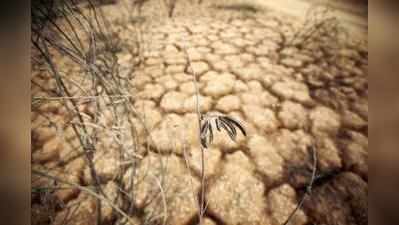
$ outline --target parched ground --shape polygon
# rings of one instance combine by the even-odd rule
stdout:
[[[160,202],[147,204],[149,196],[158,189],[155,175],[164,174],[164,194],[168,213],[167,223],[175,225],[189,225],[197,223],[198,203],[195,198],[200,192],[201,170],[193,77],[187,70],[188,62],[199,78],[200,108],[202,112],[217,112],[226,114],[241,121],[248,133],[247,137],[239,136],[236,142],[231,141],[226,134],[217,133],[214,142],[205,153],[206,199],[208,203],[205,224],[234,225],[244,224],[253,225],[269,224],[278,225],[284,222],[305,193],[312,171],[312,152],[308,150],[313,145],[317,152],[317,178],[310,196],[305,199],[303,206],[296,214],[291,224],[367,224],[368,140],[368,53],[366,40],[332,41],[328,34],[301,45],[290,45],[289,40],[302,24],[293,17],[267,9],[235,7],[231,4],[220,4],[216,6],[206,3],[200,8],[178,3],[175,17],[152,22],[145,26],[143,37],[145,41],[144,62],[135,72],[130,82],[135,87],[130,91],[135,98],[135,107],[144,120],[150,134],[150,139],[144,129],[137,130],[142,148],[137,172],[127,169],[120,175],[120,163],[117,152],[104,138],[104,148],[94,154],[95,164],[108,197],[122,207],[126,205],[116,184],[121,178],[124,185],[130,185],[129,178],[135,173],[142,181],[136,185],[134,203],[140,213],[135,214],[134,219],[138,224],[144,223],[149,213],[162,213],[165,208]],[[53,128],[49,128],[42,116],[32,113],[32,158],[33,166],[39,168],[53,167],[53,174],[85,186],[93,183],[90,173],[79,155],[70,156],[79,143],[68,128],[66,141],[58,139]],[[62,224],[65,218],[70,219],[69,224],[92,224],[96,201],[75,189],[62,189],[54,192],[55,197],[67,205],[66,209],[56,209],[55,224]],[[49,104],[38,109],[42,113],[50,113],[55,119],[62,120],[63,113],[59,106]],[[102,206],[104,221],[109,223],[124,224],[110,207]],[[130,71],[133,59],[123,52],[118,56],[122,71]],[[165,10],[153,2],[144,7],[152,15]],[[121,38],[126,41],[130,41],[129,30],[115,26]],[[35,203],[31,209],[37,219],[45,206]],[[71,209],[76,211],[78,216],[67,216]],[[115,6],[109,6],[109,14],[113,12]]]

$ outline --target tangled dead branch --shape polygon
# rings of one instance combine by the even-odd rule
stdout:
[[[118,57],[121,50],[134,55],[139,47],[134,45],[134,49],[125,49],[127,45],[123,44],[114,31],[101,8],[96,6],[91,0],[84,1],[66,0],[59,1],[53,0],[40,0],[32,2],[32,65],[34,71],[40,71],[31,78],[34,90],[38,87],[40,91],[33,91],[32,104],[32,111],[41,114],[40,109],[52,104],[65,111],[65,119],[56,121],[56,126],[61,128],[61,140],[68,139],[63,136],[63,127],[72,127],[74,135],[79,141],[79,145],[73,154],[79,155],[82,150],[94,187],[93,191],[89,190],[81,185],[73,183],[74,188],[87,192],[96,198],[96,224],[102,224],[102,202],[108,204],[110,200],[103,188],[103,180],[98,172],[99,168],[95,163],[104,150],[104,136],[111,136],[113,141],[109,144],[119,157],[119,161],[114,179],[118,185],[119,193],[126,203],[127,208],[116,205],[111,205],[121,217],[131,222],[130,218],[139,212],[134,204],[137,167],[139,166],[141,156],[139,152],[145,152],[138,143],[137,122],[145,124],[133,106],[134,100],[131,90],[130,76],[126,76],[121,73]],[[34,170],[35,177],[45,177],[58,183],[72,184],[60,177],[50,175],[44,171]],[[123,180],[123,176],[129,168],[133,171],[129,181]],[[162,182],[158,182],[159,190],[154,196],[162,195]],[[52,187],[34,187],[32,191],[33,196],[38,193],[33,191],[38,188],[52,188]],[[148,220],[152,222],[157,215],[149,216]],[[160,216],[165,222],[166,214]],[[129,71],[134,75],[135,67]],[[164,201],[158,198],[154,197],[155,201]],[[104,123],[104,118],[108,118],[108,122]],[[123,185],[127,182],[135,185]],[[52,115],[44,116],[51,119]],[[166,209],[167,205],[161,204]],[[137,54],[131,57],[136,58]]]

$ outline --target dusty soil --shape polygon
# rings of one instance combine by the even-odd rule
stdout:
[[[187,57],[181,49],[186,48],[191,66],[199,78],[200,95],[200,108],[202,112],[220,112],[238,119],[248,132],[247,137],[239,136],[236,142],[231,141],[228,136],[220,133],[216,134],[214,142],[206,152],[206,199],[208,203],[204,224],[234,225],[245,224],[261,225],[265,224],[278,225],[283,223],[303,196],[312,171],[312,154],[308,147],[315,146],[317,151],[317,178],[311,195],[305,199],[303,207],[296,213],[291,225],[320,224],[367,224],[368,140],[368,61],[367,36],[332,41],[328,35],[299,46],[289,46],[289,40],[303,24],[292,15],[269,8],[255,7],[234,7],[234,3],[209,3],[205,1],[201,7],[179,0],[173,20],[165,18],[163,6],[151,0],[144,5],[143,15],[148,21],[143,23],[145,44],[144,63],[134,71],[131,81],[136,110],[143,117],[150,134],[150,139],[144,129],[138,129],[140,151],[138,168],[134,173],[142,182],[136,183],[134,204],[138,212],[131,217],[139,224],[144,224],[149,213],[163,213],[163,204],[148,202],[148,197],[159,188],[153,178],[163,172],[168,215],[167,224],[188,225],[197,224],[198,204],[194,197],[199,195],[201,166],[195,105],[195,92],[192,75],[186,71]],[[60,102],[50,102],[32,112],[32,166],[72,182],[89,187],[94,181],[82,156],[78,153],[79,143],[70,126],[65,126],[65,112]],[[52,212],[54,224],[63,224],[64,218],[71,224],[95,224],[93,214],[97,205],[93,198],[75,188],[54,190],[46,201],[33,194],[32,214],[33,224],[48,224],[47,215]],[[126,203],[116,183],[128,185],[133,169],[121,169],[120,154],[112,143],[112,136],[104,132],[100,149],[94,154],[95,165],[106,195],[123,209]],[[123,42],[132,42],[133,24],[127,28],[118,25],[123,15],[120,4],[103,7]],[[108,205],[102,204],[103,223],[123,224],[123,220]],[[135,61],[125,50],[118,55],[122,73],[130,72]],[[33,71],[33,79],[53,91],[55,83],[37,71]],[[52,185],[47,180],[33,176],[32,186]],[[64,65],[65,73],[77,74],[74,69]],[[32,95],[40,95],[43,91],[32,86]],[[90,107],[82,102],[82,111],[90,113]],[[50,207],[52,203],[61,201],[63,206]],[[101,121],[106,125],[111,118],[104,117]],[[56,132],[62,129],[63,139]]]

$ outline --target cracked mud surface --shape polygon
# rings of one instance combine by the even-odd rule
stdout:
[[[295,30],[296,23],[287,19],[282,15],[271,12],[260,12],[248,17],[230,12],[214,10],[222,16],[188,16],[178,10],[174,19],[154,22],[143,34],[147,44],[143,62],[130,81],[137,111],[143,117],[151,138],[147,136],[144,129],[137,129],[141,147],[140,160],[136,173],[140,180],[135,189],[137,196],[133,202],[141,213],[133,219],[142,224],[148,211],[162,213],[163,207],[158,204],[147,204],[148,198],[158,188],[152,177],[164,172],[168,213],[168,224],[178,225],[193,224],[197,223],[198,205],[194,197],[199,194],[201,169],[196,115],[195,92],[191,74],[186,71],[187,57],[181,49],[186,48],[193,70],[199,77],[200,106],[201,112],[222,112],[241,121],[248,133],[247,137],[239,136],[236,142],[231,141],[226,134],[217,133],[214,142],[205,153],[206,167],[206,199],[209,203],[207,208],[205,224],[237,225],[242,224],[282,224],[304,194],[311,173],[312,157],[309,147],[315,145],[318,156],[317,179],[311,196],[306,198],[303,208],[298,211],[291,224],[367,224],[368,140],[368,51],[365,43],[349,42],[336,46],[310,44],[299,48],[286,46],[287,37]],[[72,150],[80,146],[70,127],[64,127],[64,141],[60,139],[41,115],[32,112],[32,167],[55,168],[51,172],[70,181],[84,185],[92,184],[92,178],[82,157]],[[104,133],[102,148],[94,154],[95,165],[107,196],[121,205],[125,204],[119,197],[115,181],[121,179],[126,186],[133,171],[119,168],[119,153],[111,143],[112,137]],[[81,203],[78,215],[69,224],[91,224],[95,222],[90,217],[96,206],[95,200],[74,189],[54,191],[54,196],[73,208],[77,201]],[[52,102],[39,108],[40,113],[51,115],[55,123],[63,120],[65,115],[59,105]],[[121,219],[115,217],[111,208],[102,205],[103,221],[122,224]],[[128,70],[131,62],[128,56],[121,54],[119,58],[123,69]],[[58,211],[54,224],[60,224],[66,211]],[[32,178],[32,185],[47,184],[44,180]],[[122,38],[129,40],[129,31],[123,31]],[[32,209],[40,211],[40,205],[34,205]],[[104,116],[103,121],[106,125],[110,119]],[[51,88],[51,81],[42,81]],[[90,112],[90,108],[84,105],[83,110]]]

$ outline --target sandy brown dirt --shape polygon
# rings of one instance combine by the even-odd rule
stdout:
[[[193,78],[186,70],[187,58],[181,48],[186,48],[193,70],[199,76],[200,108],[202,112],[217,112],[229,115],[239,120],[248,132],[246,137],[239,135],[236,142],[231,141],[226,134],[217,133],[214,142],[206,152],[206,199],[208,203],[205,224],[233,225],[279,225],[285,221],[305,192],[305,188],[311,174],[312,155],[308,148],[315,145],[318,157],[317,178],[311,195],[294,217],[291,225],[320,224],[367,224],[368,140],[368,54],[366,37],[336,42],[324,41],[323,37],[302,46],[288,46],[287,42],[301,24],[293,18],[271,9],[237,11],[229,5],[204,3],[200,8],[178,1],[175,18],[156,20],[144,25],[143,37],[145,41],[144,62],[135,72],[130,82],[134,87],[131,92],[135,99],[135,105],[150,132],[151,141],[143,129],[138,130],[141,145],[140,162],[136,173],[142,182],[137,184],[134,203],[140,212],[132,218],[141,225],[150,211],[162,214],[163,205],[146,203],[148,196],[157,189],[155,177],[160,173],[165,173],[165,194],[168,206],[168,225],[189,225],[197,223],[198,205],[194,197],[199,194],[200,176],[201,171]],[[41,169],[51,168],[52,174],[82,185],[91,185],[93,181],[83,158],[73,150],[80,146],[70,127],[60,126],[64,131],[63,140],[56,134],[57,126],[66,120],[59,102],[50,102],[32,113],[32,166]],[[115,202],[123,207],[124,203],[114,182],[122,177],[122,183],[126,186],[133,172],[127,168],[122,175],[119,165],[119,153],[112,144],[112,137],[104,133],[101,147],[94,155],[95,165],[106,193]],[[91,216],[97,204],[93,199],[75,189],[60,189],[51,195],[70,208],[76,208],[78,216],[73,218],[69,224],[95,224]],[[114,15],[115,28],[125,42],[133,41],[128,30],[117,26],[120,6],[114,5],[104,8],[109,15]],[[103,221],[109,223],[124,224],[111,208],[102,205]],[[124,51],[118,55],[122,71],[128,71],[134,60]],[[151,2],[144,6],[144,16],[161,14],[164,9],[155,3]],[[43,214],[43,206],[37,203],[31,206],[38,225]],[[61,223],[67,211],[56,209],[55,225]],[[33,177],[33,186],[48,185],[48,181]],[[40,81],[51,90],[55,83],[47,78]],[[54,125],[49,124],[43,115],[49,115]],[[111,118],[104,117],[102,123],[107,124]],[[41,93],[33,88],[32,95]],[[65,64],[64,70],[73,73]],[[81,106],[85,112],[91,110]]]

